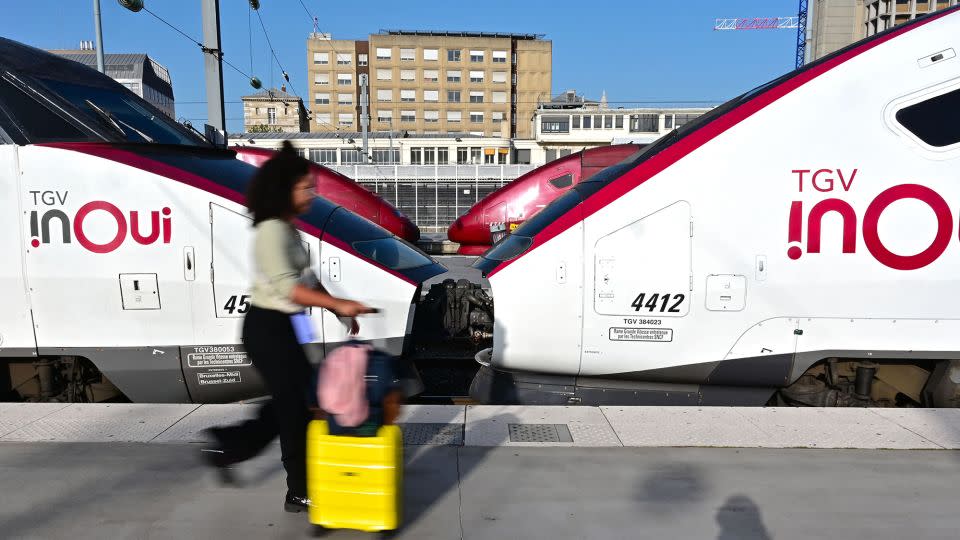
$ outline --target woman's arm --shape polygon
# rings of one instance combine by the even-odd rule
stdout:
[[[376,312],[375,310],[361,303],[349,300],[337,298],[321,290],[311,288],[301,284],[297,284],[292,289],[289,297],[292,302],[305,306],[313,306],[327,309],[342,317],[354,317],[361,314]]]

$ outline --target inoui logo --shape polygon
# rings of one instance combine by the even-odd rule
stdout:
[[[65,244],[72,243],[72,237],[85,249],[94,253],[103,254],[112,252],[121,246],[129,235],[137,244],[150,245],[160,241],[164,244],[170,244],[172,232],[170,208],[165,207],[158,211],[149,211],[149,229],[145,234],[140,211],[130,211],[127,215],[115,205],[109,202],[100,200],[91,201],[82,205],[71,218],[68,214],[57,206],[65,206],[70,192],[46,191],[32,191],[34,205],[39,208],[30,212],[31,245],[35,248],[51,243],[51,228],[55,222],[60,231],[60,240]],[[91,240],[86,227],[89,217],[98,214],[103,215],[114,222],[117,231],[110,240],[104,243],[99,243]],[[40,210],[41,205],[48,207]]]

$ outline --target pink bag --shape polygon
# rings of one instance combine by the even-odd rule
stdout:
[[[317,398],[321,408],[333,416],[339,425],[347,427],[357,427],[368,417],[368,403],[366,397],[366,383],[367,357],[371,346],[352,343],[341,346],[327,356],[322,366],[317,391]]]

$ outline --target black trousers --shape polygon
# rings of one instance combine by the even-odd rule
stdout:
[[[303,347],[298,343],[288,314],[251,306],[243,324],[243,342],[252,362],[264,381],[272,399],[261,405],[256,417],[236,425],[218,428],[214,430],[224,452],[223,461],[228,464],[247,460],[259,454],[276,436],[280,437],[282,461],[287,474],[287,485],[289,493],[294,496],[306,497],[306,431],[309,420],[309,407],[314,401],[313,374]]]

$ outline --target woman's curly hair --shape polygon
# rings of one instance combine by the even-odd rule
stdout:
[[[249,210],[252,214],[254,225],[266,220],[275,218],[282,219],[288,219],[296,213],[293,207],[292,194],[293,188],[299,179],[309,173],[309,162],[298,154],[289,141],[284,141],[282,147],[278,153],[262,165],[254,176],[247,190],[246,202]]]

